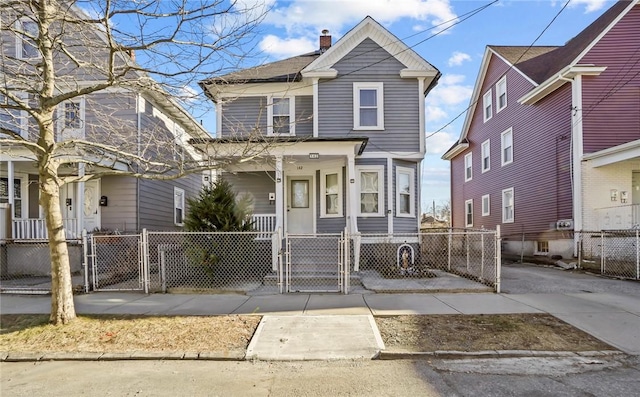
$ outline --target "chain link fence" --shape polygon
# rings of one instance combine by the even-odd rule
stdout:
[[[367,272],[374,272],[381,277],[389,279],[406,278],[431,278],[437,276],[437,270],[455,274],[487,285],[499,292],[500,272],[499,239],[497,231],[460,229],[435,229],[418,234],[361,234],[360,270]]]
[[[0,240],[0,292],[5,293],[30,294],[49,294],[51,290],[51,264],[48,240],[27,240],[23,241],[9,240]],[[72,285],[75,291],[82,291],[86,289],[87,281],[83,263],[84,247],[82,239],[69,239],[67,241],[72,279]]]
[[[578,244],[578,267],[585,269],[599,272],[603,275],[620,278],[640,280],[640,230],[636,229],[630,230],[612,230],[592,232],[576,232]]]
[[[345,281],[349,274],[345,272],[345,239],[343,234],[329,234],[301,235],[288,234],[286,238],[286,249],[285,284],[287,292],[347,292]]]

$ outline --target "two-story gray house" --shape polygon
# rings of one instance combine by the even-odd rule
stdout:
[[[425,153],[425,122],[424,99],[441,76],[437,69],[369,16],[332,45],[332,38],[324,30],[318,51],[201,81],[201,86],[216,105],[217,137],[207,143],[210,153],[218,158],[242,156],[247,160],[228,169],[221,176],[231,182],[238,194],[247,194],[253,199],[256,227],[261,230],[279,229],[288,234],[353,233],[417,233],[419,228],[420,170]]]

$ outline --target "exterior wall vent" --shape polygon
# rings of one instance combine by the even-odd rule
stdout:
[[[561,219],[563,220],[558,220],[556,223],[556,229],[559,230],[572,230],[573,228],[573,220],[571,219]]]

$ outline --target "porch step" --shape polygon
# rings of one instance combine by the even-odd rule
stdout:
[[[293,273],[291,276],[291,282],[295,287],[307,286],[311,289],[318,286],[338,286],[338,272],[333,273],[318,273],[314,274],[310,273]],[[277,286],[279,281],[278,274],[274,272],[264,276],[263,283],[266,286]],[[353,285],[361,286],[362,284],[359,274],[350,274],[350,284]]]

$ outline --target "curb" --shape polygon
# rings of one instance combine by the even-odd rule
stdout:
[[[226,352],[140,352],[118,353],[80,352],[49,352],[45,353],[31,352],[0,352],[0,362],[28,362],[51,361],[112,361],[155,360],[190,360],[213,361],[243,361],[253,359],[246,356],[244,349]],[[623,356],[623,352],[615,350],[591,351],[572,352],[568,351],[542,351],[520,350],[493,350],[472,352],[458,351],[442,351],[426,352],[404,351],[386,351],[382,350],[372,360],[428,359],[441,359],[445,360],[456,359],[518,358],[565,357],[600,357]]]

